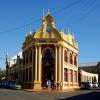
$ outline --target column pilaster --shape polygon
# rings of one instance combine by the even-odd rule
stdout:
[[[32,82],[31,87],[33,88],[34,76],[34,61],[35,63],[34,59],[35,61],[34,56],[35,53],[34,52],[34,48],[33,46],[32,55],[32,70],[31,68],[32,72],[32,78],[31,76],[32,80],[31,78]]]
[[[35,82],[37,82],[37,45],[35,45]]]
[[[59,45],[58,49],[59,47],[59,63],[58,61],[59,65],[59,83],[61,80],[61,46]]]
[[[62,64],[62,80],[64,83],[64,46],[62,46],[63,51],[62,55],[63,53],[62,57],[63,55]]]
[[[77,66],[77,84],[78,82],[78,53],[77,56],[77,62],[76,60]]]
[[[38,90],[36,89],[41,89],[41,47],[38,43],[35,47],[36,52],[35,53],[35,75],[34,88],[34,89]]]
[[[73,82],[72,80],[73,86],[75,81],[74,79],[75,75],[74,74],[74,52],[72,52],[72,68],[73,66],[72,72]]]
[[[57,72],[58,74],[57,69],[57,45],[55,45],[55,82],[57,82]]]
[[[30,71],[29,73],[29,67],[28,69],[28,83],[30,81],[29,78]]]
[[[39,56],[38,54],[39,59],[38,70],[38,81],[41,82],[41,56],[42,58],[41,53],[41,45],[39,45]]]

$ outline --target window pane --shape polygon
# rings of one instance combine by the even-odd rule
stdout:
[[[67,55],[67,51],[65,49],[64,54],[64,61],[67,62],[68,60]]]
[[[67,68],[64,68],[64,81],[67,82],[68,80],[68,79],[67,76],[68,78],[67,72]]]

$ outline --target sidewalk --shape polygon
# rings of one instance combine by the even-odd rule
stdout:
[[[73,89],[67,90],[63,90],[51,89],[38,89],[40,90],[36,89],[38,90],[30,89],[22,89],[23,91],[32,92],[48,92],[52,93],[57,92],[67,92],[74,91],[78,91],[76,90],[71,90]]]

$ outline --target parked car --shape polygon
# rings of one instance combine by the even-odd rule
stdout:
[[[0,89],[2,87],[2,83],[0,81]]]
[[[16,89],[20,90],[21,89],[21,85],[19,83],[15,83],[12,85],[12,89]]]
[[[1,86],[3,88],[5,88],[5,83],[6,85],[5,81],[2,81]]]
[[[100,83],[98,83],[98,87],[100,87]]]
[[[93,82],[93,87],[96,88],[99,86],[97,82]]]
[[[12,82],[9,83],[9,88],[12,89],[13,89],[13,87],[14,83]]]
[[[89,89],[93,86],[89,83],[91,82],[82,82],[80,86],[80,89]]]

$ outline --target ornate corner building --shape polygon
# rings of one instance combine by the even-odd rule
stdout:
[[[15,56],[15,59],[11,59],[10,61],[8,55],[6,59],[7,76],[9,80],[14,80],[21,83],[25,89],[26,88],[41,89],[46,86],[46,82],[48,79],[52,81],[56,84],[57,84],[57,88],[64,89],[71,89],[78,88],[78,45],[74,40],[74,36],[71,35],[69,31],[65,34],[64,33],[62,30],[60,31],[57,30],[55,26],[54,19],[49,12],[43,17],[42,22],[42,26],[35,32],[29,32],[28,36],[26,37],[22,47],[22,52],[21,52]]]

